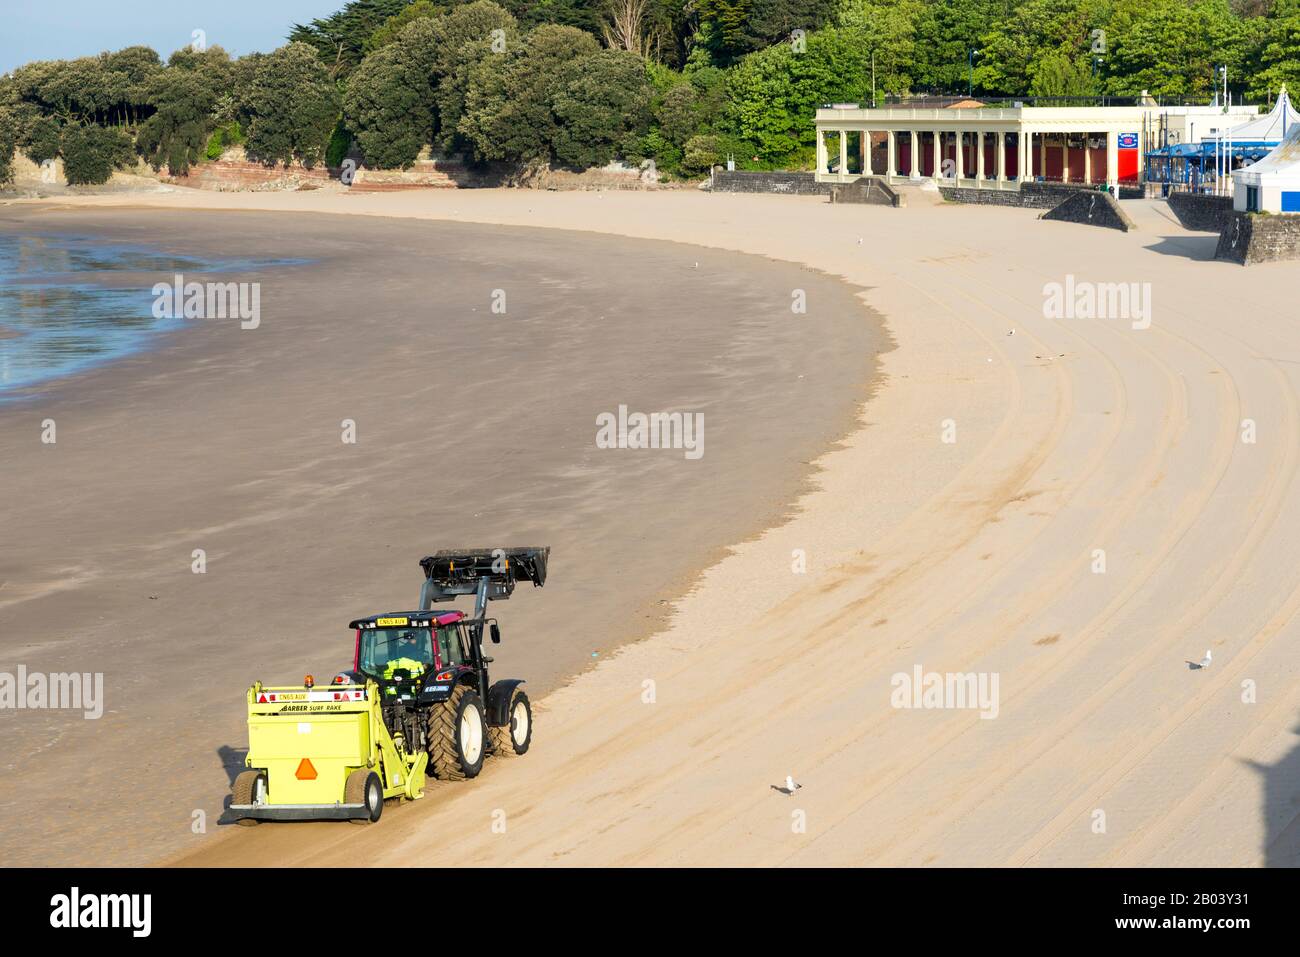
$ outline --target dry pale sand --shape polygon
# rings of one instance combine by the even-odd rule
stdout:
[[[828,205],[812,197],[454,192],[378,196],[170,194],[149,204],[332,210],[561,227],[696,242],[815,265],[871,289],[866,300],[883,311],[899,347],[884,358],[885,381],[847,445],[829,454],[800,515],[711,566],[665,632],[626,649],[543,701],[531,754],[495,764],[471,784],[431,785],[426,800],[386,812],[381,832],[344,826],[264,827],[206,838],[184,864],[396,864],[451,860],[464,864],[1277,865],[1299,862],[1300,571],[1297,567],[1300,346],[1293,302],[1299,265],[1242,268],[1207,261],[1215,238],[1182,230],[1158,203],[1125,204],[1141,228],[1129,234],[1037,221],[1032,211],[962,207],[891,209]],[[891,675],[926,670],[995,672],[1001,681],[999,717],[985,721],[972,711],[891,708]],[[1127,320],[1045,319],[1044,286],[1070,274],[1087,281],[1151,283],[1153,325],[1134,330]],[[792,799],[770,789],[789,773],[804,785]],[[792,574],[793,550],[807,550],[808,573]],[[1209,646],[1215,657],[1209,670],[1189,670]],[[1242,442],[1242,419],[1256,423],[1257,442]],[[956,442],[940,441],[944,420],[954,420]],[[1094,549],[1105,549],[1105,573],[1094,572]]]

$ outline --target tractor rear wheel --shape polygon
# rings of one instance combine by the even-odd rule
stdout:
[[[486,723],[481,697],[466,685],[456,687],[447,701],[429,710],[426,720],[426,741],[430,765],[435,776],[442,780],[462,780],[475,777],[481,770],[486,751],[485,740]]]
[[[345,785],[344,804],[364,804],[367,812],[366,817],[349,819],[354,823],[364,824],[377,822],[382,814],[383,804],[383,793],[381,781],[376,773],[363,768],[352,772],[347,779]]]
[[[261,770],[246,770],[237,776],[232,786],[231,805],[249,805],[254,804],[259,796],[264,798],[266,791],[266,775]],[[239,818],[236,823],[242,826],[254,826],[260,823],[256,818]]]
[[[514,689],[507,712],[508,724],[500,726],[494,726],[489,728],[495,755],[503,757],[510,757],[526,753],[530,746],[533,728],[533,722],[530,702],[525,692],[519,689]]]

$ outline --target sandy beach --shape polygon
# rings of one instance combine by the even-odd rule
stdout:
[[[1215,236],[1184,231],[1157,201],[1125,203],[1139,229],[1128,234],[1037,220],[1032,210],[946,206],[900,209],[830,205],[815,197],[470,190],[385,195],[176,193],[0,207],[0,214],[53,230],[80,217],[119,217],[147,231],[187,210],[285,212],[284,243],[307,213],[365,214],[319,218],[323,229],[409,229],[408,220],[437,220],[689,242],[841,277],[883,316],[896,347],[880,356],[880,382],[864,404],[866,376],[879,343],[868,336],[828,346],[859,355],[861,376],[824,384],[860,414],[838,446],[823,455],[798,502],[771,502],[759,536],[725,537],[743,518],[700,538],[733,545],[637,640],[562,684],[578,661],[560,661],[538,710],[534,747],[524,759],[497,762],[471,783],[432,783],[424,800],[384,812],[382,843],[361,829],[325,824],[189,831],[192,784],[220,785],[221,769],[182,767],[170,749],[146,755],[184,779],[148,807],[159,859],[187,865],[408,863],[437,856],[483,865],[1294,865],[1300,862],[1300,654],[1300,573],[1293,556],[1300,519],[1300,344],[1289,306],[1294,264],[1244,268],[1211,261]],[[194,687],[141,710],[149,743],[181,737],[185,754],[238,743],[241,687],[258,673],[296,668],[294,654],[339,638],[343,607],[403,599],[414,580],[353,560],[318,575],[317,556],[352,527],[294,534],[214,597],[177,596],[204,615],[191,640],[160,658]],[[34,659],[55,631],[32,614],[56,614],[64,631],[84,621],[114,621],[118,639],[98,645],[105,654],[134,654],[129,625],[158,615],[134,594],[104,605],[92,582],[105,571],[92,557],[45,570],[45,594],[4,608],[5,656]],[[24,471],[3,523],[29,553],[55,529],[70,537],[84,508],[128,519],[111,488],[151,486],[137,461],[85,461],[106,491],[86,502],[66,471]],[[346,480],[327,456],[289,447],[269,467],[294,483],[263,485],[259,515],[283,519],[303,494],[325,500],[347,493],[389,503],[400,487],[380,469]],[[895,677],[916,671],[997,676],[996,716],[969,708],[896,707]],[[1106,318],[1045,316],[1050,284],[1149,283],[1149,314]],[[218,405],[174,422],[160,416],[152,440],[181,451],[207,421],[204,437],[255,456],[277,446],[265,420],[227,429],[239,407]],[[298,412],[321,400],[317,374],[365,341],[368,362],[401,352],[378,321],[340,337],[276,387]],[[191,339],[157,355],[196,364],[215,395],[255,395],[268,368]],[[592,597],[557,560],[552,584],[500,611],[507,624],[569,615]],[[94,411],[109,443],[170,388],[165,365],[132,383],[133,395]],[[806,394],[784,400],[795,416],[768,427],[768,442],[781,447],[821,415],[820,448],[834,440],[836,400],[814,410]],[[247,588],[264,595],[267,635],[300,635],[257,658],[236,614]],[[63,792],[69,818],[130,800],[133,782],[125,777]],[[5,460],[32,463],[42,450],[9,452],[44,416],[33,406],[28,422],[0,412]],[[76,769],[59,738],[21,767],[63,777]],[[128,544],[139,564],[121,574],[148,589],[158,537]],[[521,541],[534,535],[526,499],[497,531]],[[406,392],[394,386],[368,395],[370,415],[390,414]],[[804,474],[787,458],[768,489],[798,489]],[[205,666],[234,639],[246,653],[214,675]],[[782,353],[779,348],[729,353],[741,368]],[[770,467],[738,451],[733,476]],[[53,493],[70,509],[47,517],[36,502]],[[802,353],[829,345],[807,333],[786,348]],[[0,785],[0,807],[20,800],[10,773]],[[6,546],[2,577],[28,572]],[[792,798],[773,790],[789,774],[804,786]],[[414,561],[413,543],[392,549],[399,569]],[[160,535],[186,526],[164,513],[153,524]],[[567,232],[536,259],[557,264]],[[412,520],[394,508],[385,542]],[[193,533],[170,542],[185,567]],[[54,399],[71,411],[93,404],[75,394]],[[595,528],[573,516],[571,545]],[[676,399],[697,401],[686,371]],[[138,361],[96,375],[130,377]],[[620,289],[638,275],[629,269],[610,279]],[[745,389],[716,399],[719,416]],[[1191,668],[1211,648],[1213,666]]]
[[[356,616],[415,608],[423,554],[458,543],[539,541],[554,548],[553,575],[544,593],[528,589],[500,609],[508,640],[497,650],[498,672],[527,678],[536,697],[663,624],[673,599],[730,544],[781,520],[812,470],[807,463],[850,427],[883,340],[852,289],[832,278],[768,260],[688,246],[527,229],[303,214],[68,211],[0,220],[0,228],[36,241],[69,233],[200,261],[250,263],[211,279],[260,283],[259,321],[196,320],[149,349],[72,378],[19,391],[0,414],[6,462],[0,602],[3,672],[103,672],[107,713],[97,721],[59,712],[5,711],[0,730],[8,773],[0,777],[0,805],[11,806],[33,791],[57,807],[37,825],[4,815],[0,835],[16,859],[81,861],[91,848],[108,860],[136,862],[184,844],[194,809],[216,821],[247,744],[239,700],[253,679],[283,684],[350,665]],[[703,415],[702,443],[683,450],[598,449],[596,417],[622,407]],[[161,279],[134,259],[102,280],[146,293]],[[132,808],[131,781],[164,781],[159,799]],[[792,287],[811,297],[810,314],[790,313]],[[39,442],[45,421],[57,423],[57,444]],[[65,798],[60,783],[72,778],[83,786]],[[203,551],[204,572],[193,573],[193,550]]]

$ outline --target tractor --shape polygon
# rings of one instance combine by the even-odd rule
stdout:
[[[521,679],[490,680],[488,667],[494,659],[483,654],[483,638],[500,643],[500,624],[487,616],[488,602],[510,597],[518,581],[545,584],[549,547],[442,550],[419,561],[425,576],[416,611],[382,613],[350,622],[355,639],[352,667],[336,674],[326,689],[318,689],[309,675],[301,688],[268,688],[256,683],[248,692],[250,744],[245,771],[236,778],[230,810],[239,822],[345,817],[361,823],[378,820],[384,798],[420,798],[426,770],[439,779],[454,781],[477,777],[488,753],[506,758],[527,753],[531,743],[534,717]],[[458,610],[434,611],[432,605],[466,595],[476,596],[473,616]]]
[[[489,667],[493,659],[484,655],[484,637],[495,644],[501,641],[500,623],[486,615],[488,602],[509,598],[520,580],[544,586],[550,547],[484,549],[450,549],[437,552],[419,561],[424,574],[417,611],[379,614],[350,622],[356,636],[352,667],[333,678],[340,684],[375,680],[381,688],[386,726],[427,752],[430,772],[440,780],[462,780],[478,776],[487,753],[504,758],[523,754],[530,748],[533,726],[531,705],[519,679],[490,680]],[[472,594],[476,600],[472,616],[458,610],[434,611],[432,605]]]

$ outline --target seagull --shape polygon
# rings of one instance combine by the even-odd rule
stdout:
[[[795,783],[791,775],[787,775],[785,783],[785,789],[788,794],[792,794],[803,786],[797,783]]]
[[[858,237],[857,244],[861,246],[863,243],[863,239]]]
[[[1212,653],[1210,649],[1207,649],[1205,655],[1199,663],[1199,668],[1208,668],[1212,662]]]
[[[1009,336],[1014,336],[1016,330],[1012,329],[1006,334]]]

